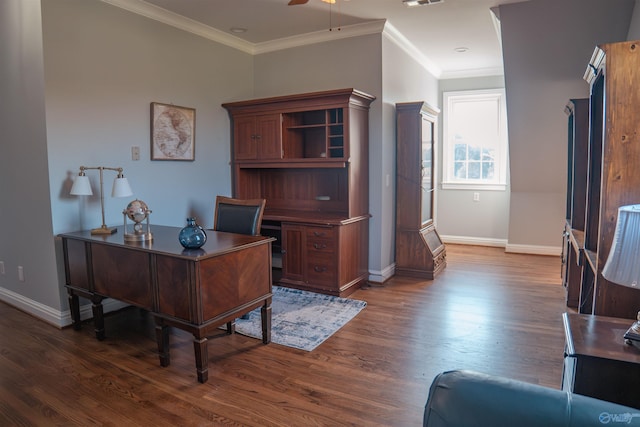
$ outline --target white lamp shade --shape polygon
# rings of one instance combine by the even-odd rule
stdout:
[[[127,197],[132,195],[133,193],[127,178],[123,177],[119,177],[114,180],[112,191],[112,197]]]
[[[85,175],[78,175],[75,180],[70,191],[70,195],[93,195],[90,183],[88,177]]]
[[[609,281],[617,284],[629,287],[637,287],[640,280],[640,204],[635,205],[623,206],[618,209],[618,215],[616,228],[609,256],[602,272],[603,277]]]

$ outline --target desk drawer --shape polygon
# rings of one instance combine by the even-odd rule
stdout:
[[[309,283],[315,283],[325,285],[329,285],[335,282],[337,275],[337,266],[334,260],[334,255],[327,253],[318,253],[311,256],[310,254],[307,259],[307,278]]]
[[[92,266],[94,277],[94,291],[98,294],[126,302],[148,310],[153,309],[152,300],[150,265],[150,255],[144,252],[120,247],[97,244],[91,244],[92,256]]]

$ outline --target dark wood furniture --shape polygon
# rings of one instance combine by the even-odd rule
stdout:
[[[434,161],[435,125],[439,110],[423,102],[396,103],[396,145],[397,149],[396,168],[396,201],[395,274],[431,279],[446,266],[446,249],[435,228],[433,219],[434,199]]]
[[[570,99],[565,108],[568,125],[567,185],[566,200],[566,221],[563,236],[562,261],[562,273],[563,285],[566,291],[566,305],[577,309],[580,302],[580,293],[584,252],[584,232],[589,141],[589,98]]]
[[[270,342],[272,285],[271,280],[271,238],[213,231],[207,231],[208,239],[204,246],[198,249],[184,249],[178,242],[179,227],[154,226],[154,240],[145,242],[124,242],[122,232],[107,236],[94,236],[88,231],[61,234],[64,257],[66,284],[74,327],[80,329],[79,296],[92,300],[96,338],[102,340],[105,336],[102,302],[103,298],[113,298],[147,310],[155,316],[157,342],[161,366],[168,366],[170,362],[168,325],[193,333],[198,382],[206,382],[208,377],[207,337],[220,326],[256,308],[261,306],[263,340],[265,344]]]
[[[565,334],[565,352],[562,389],[640,409],[640,348],[626,344],[623,335],[633,321],[626,319],[571,313],[563,313],[563,319]]]
[[[236,199],[223,196],[217,196],[215,203],[213,230],[252,235],[260,235],[262,220],[266,203],[266,199]]]
[[[341,296],[346,296],[360,287],[368,278],[368,192],[368,110],[374,97],[354,89],[353,88],[260,99],[222,104],[228,110],[232,126],[231,140],[233,196],[237,198],[265,198],[266,202],[261,234],[275,237],[273,265],[280,268],[274,276],[277,283],[284,286]]]
[[[608,257],[613,239],[619,206],[640,203],[640,118],[640,60],[640,41],[630,41],[597,45],[583,77],[590,85],[589,110],[589,127],[586,174],[576,166],[585,160],[575,157],[581,153],[574,153],[574,167],[568,171],[571,182],[568,196],[573,204],[571,210],[571,226],[566,229],[566,238],[574,249],[566,253],[573,258],[566,263],[570,270],[566,279],[569,293],[567,303],[574,306],[577,294],[579,312],[606,316],[634,319],[640,306],[640,292],[609,282],[602,277],[602,270]],[[580,276],[579,292],[575,291],[576,276]]]

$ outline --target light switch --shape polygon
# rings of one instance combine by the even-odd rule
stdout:
[[[133,161],[137,161],[140,160],[140,147],[138,146],[132,146],[131,151],[132,159]]]

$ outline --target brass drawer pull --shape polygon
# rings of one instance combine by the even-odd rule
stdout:
[[[328,246],[325,244],[314,243],[313,245],[315,249],[320,250],[320,249],[324,249]]]
[[[314,236],[318,237],[325,236],[325,234],[327,233],[323,232],[314,231]]]
[[[323,272],[327,271],[327,267],[325,266],[314,266],[314,271],[319,272]]]

